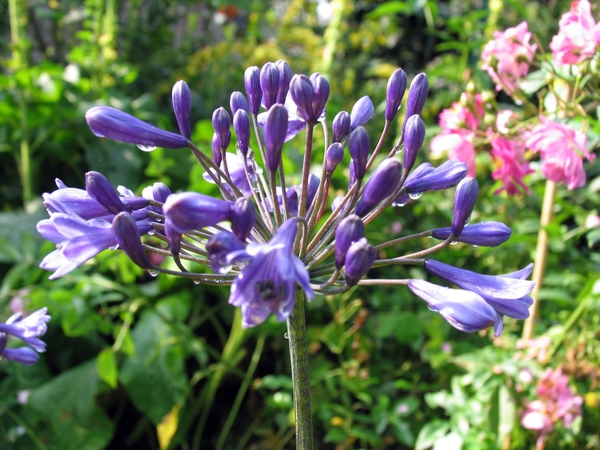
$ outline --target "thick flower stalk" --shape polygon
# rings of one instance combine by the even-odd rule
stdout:
[[[415,76],[408,90],[406,114],[402,117],[403,131],[392,148],[383,148],[408,84],[406,74],[398,68],[388,82],[383,134],[373,142],[363,126],[376,117],[373,103],[367,96],[358,100],[350,112],[339,112],[328,126],[327,100],[332,86],[321,74],[293,74],[287,63],[281,61],[247,69],[244,79],[246,98],[240,91],[231,94],[231,114],[221,107],[213,114],[213,149],[198,149],[189,139],[190,97],[186,84],[178,82],[173,91],[175,114],[181,135],[159,129],[110,108],[97,107],[87,114],[93,133],[126,142],[175,148],[186,145],[204,168],[206,180],[218,186],[221,199],[194,192],[172,193],[160,183],[136,196],[125,188],[112,189],[105,178],[95,173],[87,174],[85,191],[58,184],[59,190],[43,196],[51,218],[39,222],[38,230],[58,247],[42,263],[42,267],[53,271],[51,279],[65,275],[103,250],[120,249],[142,268],[187,278],[202,283],[231,286],[229,303],[241,309],[243,327],[256,327],[273,315],[276,320],[288,322],[296,402],[298,448],[311,448],[310,405],[303,303],[318,295],[334,295],[361,285],[406,285],[455,328],[470,332],[494,326],[497,335],[502,331],[502,316],[526,318],[533,283],[524,280],[531,268],[500,277],[477,274],[436,262],[429,257],[457,240],[475,245],[497,246],[510,238],[511,229],[498,222],[468,223],[480,190],[474,178],[466,178],[468,165],[454,159],[434,168],[431,164],[415,164],[425,136],[425,124],[419,115],[427,97],[429,83],[425,73]],[[385,211],[419,199],[426,192],[456,188],[454,218],[445,228],[424,231],[379,244],[371,241],[371,224]],[[416,279],[383,279],[377,268],[396,265],[421,266],[427,272],[461,288],[451,289]],[[302,166],[297,173],[285,171],[281,156],[302,145]],[[431,236],[442,242],[422,240],[430,245],[416,253],[402,252],[402,242]],[[172,257],[178,270],[167,264],[153,265],[149,252]],[[333,172],[348,169],[351,177],[345,185],[333,186]],[[323,148],[315,148],[314,135],[323,129]],[[393,248],[394,258],[380,259],[381,248]],[[250,130],[255,132],[258,149],[250,148]],[[304,142],[287,147],[285,142],[302,137]],[[199,264],[210,269],[201,273],[194,270]],[[331,189],[345,194],[334,199]],[[316,163],[322,168],[313,173]]]

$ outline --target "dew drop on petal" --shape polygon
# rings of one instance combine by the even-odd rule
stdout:
[[[145,152],[149,152],[153,151],[158,147],[154,146],[151,146],[139,144],[136,146],[141,150]]]
[[[410,199],[415,200],[419,199],[422,195],[424,193],[420,192],[422,193],[409,193],[408,196]]]

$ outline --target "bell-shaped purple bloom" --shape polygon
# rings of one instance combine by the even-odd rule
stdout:
[[[279,79],[280,77],[279,70],[275,63],[267,62],[262,68],[260,72],[260,84],[263,95],[263,102],[266,109],[270,109],[272,105],[276,103],[279,86]]]
[[[436,285],[423,280],[415,279],[408,280],[408,286],[411,291],[427,303],[429,309],[440,313],[443,318],[454,327],[463,332],[475,332],[489,327],[495,324],[501,318],[496,312],[482,297],[475,293],[467,290],[453,289]]]
[[[246,328],[255,326],[266,320],[270,313],[274,313],[279,321],[287,320],[294,306],[297,283],[302,289],[309,300],[315,295],[309,283],[309,274],[303,262],[293,253],[293,249],[297,231],[297,223],[293,218],[283,223],[274,237],[266,244],[249,244],[245,251],[252,259],[235,280],[231,288],[229,303],[241,307],[243,319],[242,326]]]
[[[351,245],[355,242],[364,237],[364,222],[356,215],[350,214],[340,222],[336,230],[335,237],[335,264],[338,269],[340,269],[344,266],[347,252]]]
[[[0,323],[0,334],[10,335],[18,338],[38,352],[44,352],[46,348],[46,344],[38,338],[47,332],[47,322],[51,319],[47,312],[47,308],[43,308],[25,317],[20,313],[15,314],[8,319],[5,323]]]
[[[326,152],[325,158],[326,164],[326,172],[331,174],[343,159],[344,157],[344,148],[339,142],[335,142],[330,145]]]
[[[218,141],[218,145],[221,149],[225,149],[229,146],[231,139],[231,132],[230,127],[231,123],[229,114],[227,112],[224,108],[220,107],[214,111],[212,118],[212,122]]]
[[[428,79],[425,73],[420,73],[414,77],[411,83],[408,94],[406,114],[404,119],[403,130],[408,119],[415,114],[419,114],[420,115],[427,97],[429,88]]]
[[[355,176],[360,180],[363,179],[366,172],[366,165],[368,160],[370,149],[370,139],[368,134],[362,126],[358,126],[350,135],[348,146],[350,154],[354,163]]]
[[[140,236],[139,228],[137,222],[132,215],[126,212],[121,212],[115,216],[112,222],[113,229],[116,240],[121,250],[137,265],[145,269],[150,269],[154,267],[147,256],[143,248]]]
[[[289,90],[289,86],[293,75],[291,69],[289,65],[286,61],[282,60],[278,60],[275,64],[279,70],[279,83],[277,95],[276,99],[276,103],[284,104]]]
[[[478,197],[479,190],[479,186],[475,178],[467,177],[460,181],[455,191],[454,204],[454,214],[451,229],[454,236],[459,236],[470,219],[471,214],[473,210]]]
[[[426,260],[425,268],[428,272],[456,285],[460,288],[477,293],[500,314],[522,320],[529,317],[529,308],[533,302],[529,295],[536,282],[524,280],[530,274],[533,264],[518,272],[497,276],[482,275],[468,270],[456,268],[434,260]]]
[[[238,110],[243,110],[248,114],[249,110],[249,106],[245,96],[239,91],[233,91],[230,97],[230,104],[231,112],[234,117]]]
[[[366,275],[371,268],[377,256],[377,251],[373,246],[369,244],[366,238],[361,238],[350,246],[346,254],[345,261],[345,276],[346,284],[350,286],[356,285],[362,277]]]
[[[242,256],[242,259],[250,259],[244,251],[247,244],[232,233],[225,231],[220,231],[209,239],[206,245],[209,256],[211,267],[216,273],[223,274],[228,272],[232,266],[238,259],[236,256]]]
[[[191,125],[190,118],[192,101],[191,94],[189,87],[185,81],[181,80],[173,85],[172,94],[172,102],[173,108],[180,131],[184,138],[189,139],[191,135]]]
[[[341,142],[350,130],[351,118],[350,114],[345,111],[340,111],[334,118],[332,125],[333,138],[333,142]]]
[[[91,130],[96,136],[133,144],[150,147],[161,147],[175,149],[187,147],[187,139],[180,135],[160,129],[130,115],[114,108],[105,106],[92,107],[84,116]]]
[[[260,109],[262,97],[262,91],[260,85],[260,71],[257,66],[252,66],[247,68],[244,75],[244,84],[248,99],[250,113],[254,115],[258,114]]]
[[[165,215],[165,224],[168,224],[176,231],[183,234],[209,226],[213,226],[223,221],[232,221],[233,202],[218,199],[198,193],[192,192],[171,194],[163,206],[163,211]]]
[[[400,106],[407,86],[407,77],[405,72],[401,69],[396,69],[390,78],[389,77],[386,93],[386,100],[385,119],[388,121],[392,121],[395,117]]]
[[[467,175],[467,167],[464,162],[456,160],[448,160],[438,167],[431,171],[425,170],[418,176],[409,176],[403,185],[409,194],[416,194],[428,191],[444,190],[457,185]]]
[[[113,214],[118,214],[118,213],[126,210],[117,193],[105,176],[98,172],[92,171],[85,174],[86,184],[86,190],[88,194],[102,205]]]
[[[417,156],[424,142],[426,130],[425,123],[419,115],[413,115],[407,120],[404,133],[404,162],[405,170],[410,171],[413,167],[416,161]]]
[[[362,218],[366,215],[378,204],[393,193],[398,188],[402,175],[402,164],[398,161],[394,159],[388,158],[378,165],[365,185],[364,191],[356,206],[355,214]]]
[[[460,235],[455,240],[459,242],[463,242],[475,246],[480,246],[495,247],[507,241],[511,236],[512,232],[510,228],[503,223],[491,221],[489,222],[482,222],[465,226]],[[437,239],[444,240],[449,238],[451,233],[451,227],[432,229],[432,236]]]
[[[250,140],[250,122],[248,114],[243,109],[239,109],[235,114],[233,120],[233,124],[234,130],[236,134],[237,148],[241,153],[242,155],[246,156],[248,152]]]
[[[350,129],[353,130],[358,126],[364,126],[372,117],[374,113],[374,106],[371,100],[368,96],[363,96],[355,103],[351,111],[350,116],[351,118]]]
[[[241,197],[236,200],[233,206],[231,225],[232,231],[240,240],[245,241],[248,237],[254,225],[256,217],[256,212],[254,204],[248,197]]]
[[[280,104],[275,104],[270,108],[265,124],[265,132],[266,164],[269,170],[273,171],[277,170],[281,161],[282,148],[286,137],[288,126],[288,113],[286,108]]]

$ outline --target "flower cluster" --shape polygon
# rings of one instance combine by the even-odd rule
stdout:
[[[576,396],[568,385],[568,377],[559,369],[555,370],[548,368],[538,383],[536,390],[538,399],[528,402],[521,420],[522,426],[531,430],[535,430],[539,432],[536,449],[542,450],[549,434],[554,430],[555,424],[562,420],[563,428],[568,428],[581,413],[581,408],[583,401],[582,396]]]
[[[591,13],[590,5],[588,0],[580,0],[571,2],[571,10],[563,15],[559,22],[559,31],[557,35],[553,37],[550,47],[554,60],[560,65],[576,65],[591,60],[600,44],[600,22],[596,23]]]
[[[454,242],[496,247],[510,238],[511,230],[500,222],[468,223],[480,190],[475,179],[467,176],[467,165],[453,159],[436,168],[429,164],[415,164],[427,132],[420,114],[428,93],[428,80],[425,74],[416,75],[409,87],[401,135],[390,149],[383,150],[408,85],[407,75],[399,68],[391,75],[387,88],[383,132],[375,147],[363,126],[374,116],[375,108],[368,96],[358,100],[350,112],[341,111],[328,126],[326,105],[330,94],[330,82],[320,74],[293,74],[287,62],[279,61],[245,70],[245,92],[232,92],[229,112],[223,106],[213,113],[212,153],[207,155],[191,142],[191,97],[188,85],[181,80],[173,87],[173,108],[181,134],[164,131],[120,111],[106,107],[91,108],[85,117],[93,133],[101,137],[136,144],[147,152],[158,146],[170,148],[188,147],[205,170],[204,178],[219,187],[221,199],[194,192],[171,193],[166,186],[158,182],[138,197],[124,187],[115,191],[103,176],[93,171],[86,175],[86,190],[67,188],[59,182],[59,190],[43,196],[51,218],[38,223],[39,231],[58,246],[42,263],[42,267],[54,271],[51,278],[61,277],[104,249],[120,248],[137,264],[155,274],[160,272],[188,278],[197,282],[231,286],[229,302],[241,308],[244,328],[261,324],[272,312],[279,321],[286,320],[294,310],[299,289],[309,301],[315,295],[338,294],[360,284],[406,285],[453,326],[467,333],[493,326],[497,335],[501,332],[503,315],[519,319],[527,317],[533,283],[526,280],[532,268],[501,276],[481,275],[432,260],[428,256]],[[424,192],[455,188],[454,213],[450,226],[420,232],[374,246],[368,239],[367,227],[388,207],[400,207],[421,197]],[[429,273],[457,286],[457,290],[416,279],[363,279],[372,269],[390,265],[421,265]],[[299,174],[285,172],[282,157],[286,143],[302,132],[304,136],[303,166]],[[379,250],[429,236],[441,241],[421,251],[379,260]],[[350,175],[345,194],[330,200],[334,172],[346,166]],[[148,254],[170,255],[175,266],[154,264]],[[322,127],[326,146],[316,149],[312,136]],[[316,158],[321,165],[320,173],[310,173]],[[198,272],[198,265],[211,268],[214,273]],[[257,148],[251,148],[251,131],[256,135]]]
[[[50,319],[46,308],[43,308],[25,317],[20,312],[13,315],[4,323],[0,323],[0,357],[26,365],[31,365],[38,361],[39,357],[38,352],[45,352],[46,344],[38,338],[44,335],[47,329],[47,323]],[[8,336],[14,336],[28,345],[15,348],[7,347]]]

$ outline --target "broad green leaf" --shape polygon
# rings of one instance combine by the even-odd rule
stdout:
[[[100,378],[108,384],[113,389],[117,387],[118,377],[118,369],[116,361],[115,354],[113,350],[108,348],[101,351],[97,358],[96,365]]]

